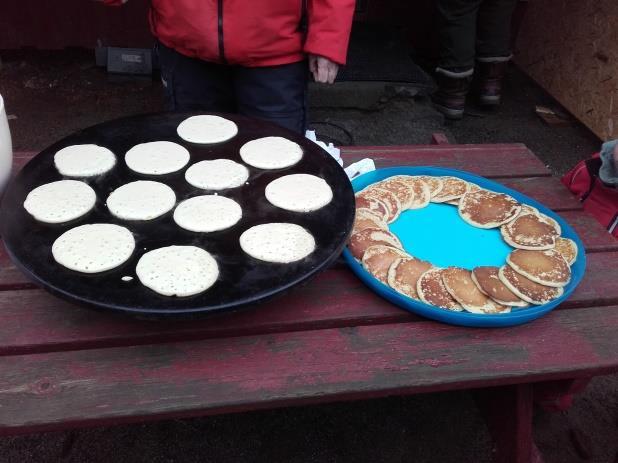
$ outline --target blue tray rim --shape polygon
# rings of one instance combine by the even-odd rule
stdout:
[[[403,309],[427,318],[450,324],[473,327],[502,327],[518,325],[537,319],[552,310],[566,300],[573,292],[583,277],[586,265],[586,254],[582,241],[570,225],[556,213],[537,201],[519,192],[487,178],[461,170],[430,166],[402,166],[379,169],[359,176],[351,181],[355,193],[367,186],[394,175],[418,175],[451,176],[475,183],[485,188],[509,194],[522,203],[529,204],[558,222],[562,229],[562,236],[572,239],[578,247],[578,256],[572,267],[572,279],[565,288],[562,296],[546,304],[519,309],[506,314],[476,314],[468,312],[454,312],[439,308],[410,298],[399,293],[374,277],[352,256],[347,247],[343,251],[344,260],[355,274],[376,293]]]

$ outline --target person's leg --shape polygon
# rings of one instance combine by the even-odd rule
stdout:
[[[485,0],[479,10],[477,25],[477,36],[476,53],[480,100],[481,104],[488,105],[496,105],[500,103],[501,95],[501,83],[511,57],[511,25],[512,15],[518,0]]]
[[[273,122],[303,135],[306,129],[308,68],[306,61],[284,65],[252,68],[240,67],[235,69],[234,83],[239,113],[245,115]]]
[[[162,44],[158,44],[158,49],[162,80],[165,93],[165,105],[167,110],[183,111],[198,110],[217,112],[236,112],[236,107],[233,88],[232,70],[228,66],[211,63],[198,59],[185,56]]]
[[[447,117],[457,119],[463,116],[465,100],[474,67],[477,13],[482,0],[439,0],[437,4],[440,54],[436,74],[438,90],[432,97],[435,107]]]

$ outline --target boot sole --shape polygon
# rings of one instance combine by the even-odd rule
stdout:
[[[455,120],[459,120],[463,118],[464,113],[464,109],[455,109],[446,107],[434,102],[432,102],[435,109],[445,116],[448,119]]]

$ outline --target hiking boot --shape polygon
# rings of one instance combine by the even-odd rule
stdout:
[[[470,85],[472,70],[467,71],[460,73],[456,73],[437,68],[435,78],[438,86],[438,90],[430,96],[435,108],[447,118],[456,120],[463,118],[466,98]]]
[[[501,102],[501,98],[502,80],[506,72],[508,65],[508,61],[494,62],[489,62],[479,61],[477,67],[478,83],[479,103],[484,106],[498,106]]]

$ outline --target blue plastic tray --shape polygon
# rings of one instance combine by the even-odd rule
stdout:
[[[578,257],[572,268],[571,282],[565,287],[563,296],[544,305],[515,308],[508,314],[475,314],[467,312],[455,312],[435,307],[402,295],[375,278],[360,265],[346,248],[343,254],[346,261],[356,275],[376,293],[404,309],[424,317],[451,324],[474,327],[504,327],[526,323],[542,316],[566,300],[582,279],[585,270],[586,260],[583,244],[570,225],[552,211],[536,201],[514,190],[482,177],[459,170],[434,167],[396,167],[373,171],[351,181],[355,192],[384,179],[396,175],[454,176],[474,183],[485,189],[509,194],[520,202],[535,207],[541,212],[555,219],[561,226],[563,236],[574,240],[578,247]],[[504,243],[498,229],[479,229],[468,224],[459,217],[456,206],[431,203],[426,208],[406,211],[389,227],[398,236],[408,253],[441,267],[458,266],[470,269],[483,265],[502,266],[506,261],[506,257],[512,248]]]

